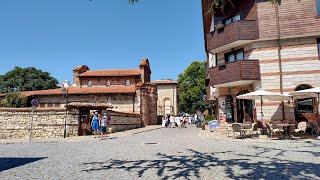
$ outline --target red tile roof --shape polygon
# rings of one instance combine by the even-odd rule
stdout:
[[[99,94],[118,93],[135,93],[135,86],[111,86],[107,87],[81,87],[83,88],[75,87],[71,87],[67,88],[68,92],[68,94]],[[22,92],[25,96],[40,95],[61,95],[61,88],[57,89],[44,90],[36,91],[32,91]]]
[[[95,70],[87,71],[81,74],[79,74],[80,77],[95,76],[128,76],[137,75],[141,75],[140,70],[141,69],[115,69],[111,70]]]
[[[156,81],[151,81],[152,84],[157,84],[155,85],[162,84],[178,84],[178,82],[177,81],[169,80],[154,80]]]

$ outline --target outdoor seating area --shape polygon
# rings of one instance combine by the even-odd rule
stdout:
[[[259,137],[259,135],[267,135],[271,139],[277,138],[278,139],[316,138],[320,135],[320,127],[319,108],[319,104],[320,88],[311,88],[309,89],[297,91],[287,94],[283,94],[260,90],[244,94],[237,96],[237,99],[260,100],[260,112],[261,114],[260,119],[255,119],[254,122],[248,121],[243,120],[243,123],[225,123],[225,127],[227,131],[227,138],[232,133],[234,138],[240,138],[242,139],[250,137]],[[297,102],[293,108],[304,103],[305,104],[306,98],[317,98],[318,102],[313,105],[313,109],[317,109],[317,113],[314,113],[315,118],[304,119],[278,120],[264,120],[263,107],[263,100],[266,99],[269,101],[293,101]],[[300,116],[311,117],[311,115],[306,113],[301,113]]]
[[[227,137],[231,137],[235,139],[237,138],[241,139],[250,138],[259,138],[259,135],[267,135],[269,139],[299,139],[318,138],[320,131],[320,129],[317,123],[311,122],[298,122],[291,120],[286,120],[282,121],[276,120],[278,121],[273,121],[265,123],[265,128],[259,128],[259,124],[256,122],[233,123],[229,123],[225,122],[224,124],[226,131]]]

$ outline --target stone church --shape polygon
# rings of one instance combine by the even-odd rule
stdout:
[[[98,70],[91,70],[87,65],[80,65],[73,70],[73,85],[69,87],[65,87],[65,91],[63,93],[62,88],[46,90],[23,92],[24,96],[35,98],[39,101],[39,108],[60,108],[65,107],[66,103],[68,108],[75,108],[79,110],[80,116],[85,116],[90,117],[90,111],[95,110],[100,111],[108,109],[119,112],[138,114],[141,114],[143,125],[151,125],[157,123],[157,85],[150,83],[151,68],[148,59],[143,59],[137,69],[120,69]]]

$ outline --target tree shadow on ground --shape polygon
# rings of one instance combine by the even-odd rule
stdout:
[[[9,157],[5,158],[0,158],[0,172],[6,170],[20,166],[37,161],[43,159],[47,158],[48,157],[43,157],[27,158],[16,158]]]
[[[138,177],[142,177],[148,170],[153,170],[157,172],[157,176],[162,179],[177,179],[181,178],[186,179],[192,179],[197,178],[202,179],[204,170],[209,172],[207,173],[212,173],[213,177],[220,178],[213,175],[220,173],[219,175],[224,174],[229,178],[236,179],[244,178],[253,179],[282,179],[297,178],[312,179],[320,177],[320,163],[315,163],[305,162],[285,160],[275,157],[270,158],[268,157],[259,156],[259,152],[253,155],[237,154],[232,151],[225,152],[203,153],[188,148],[187,153],[192,155],[169,155],[161,153],[157,153],[157,159],[153,160],[116,160],[112,159],[106,162],[91,162],[82,164],[86,169],[82,171],[88,172],[97,171],[119,170],[138,173]],[[224,153],[231,154],[231,157],[237,157],[232,159],[218,158]]]

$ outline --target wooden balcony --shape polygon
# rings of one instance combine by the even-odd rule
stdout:
[[[253,83],[253,82],[261,79],[260,72],[259,60],[238,60],[233,62],[211,68],[210,69],[210,85],[216,87],[227,87],[245,85]]]
[[[209,51],[215,50],[219,48],[220,49],[219,51],[232,48],[243,45],[259,38],[258,30],[257,25],[257,21],[253,20],[241,20],[239,21],[235,21],[234,23],[230,24],[219,30],[215,30],[215,31],[206,35],[207,49]]]

